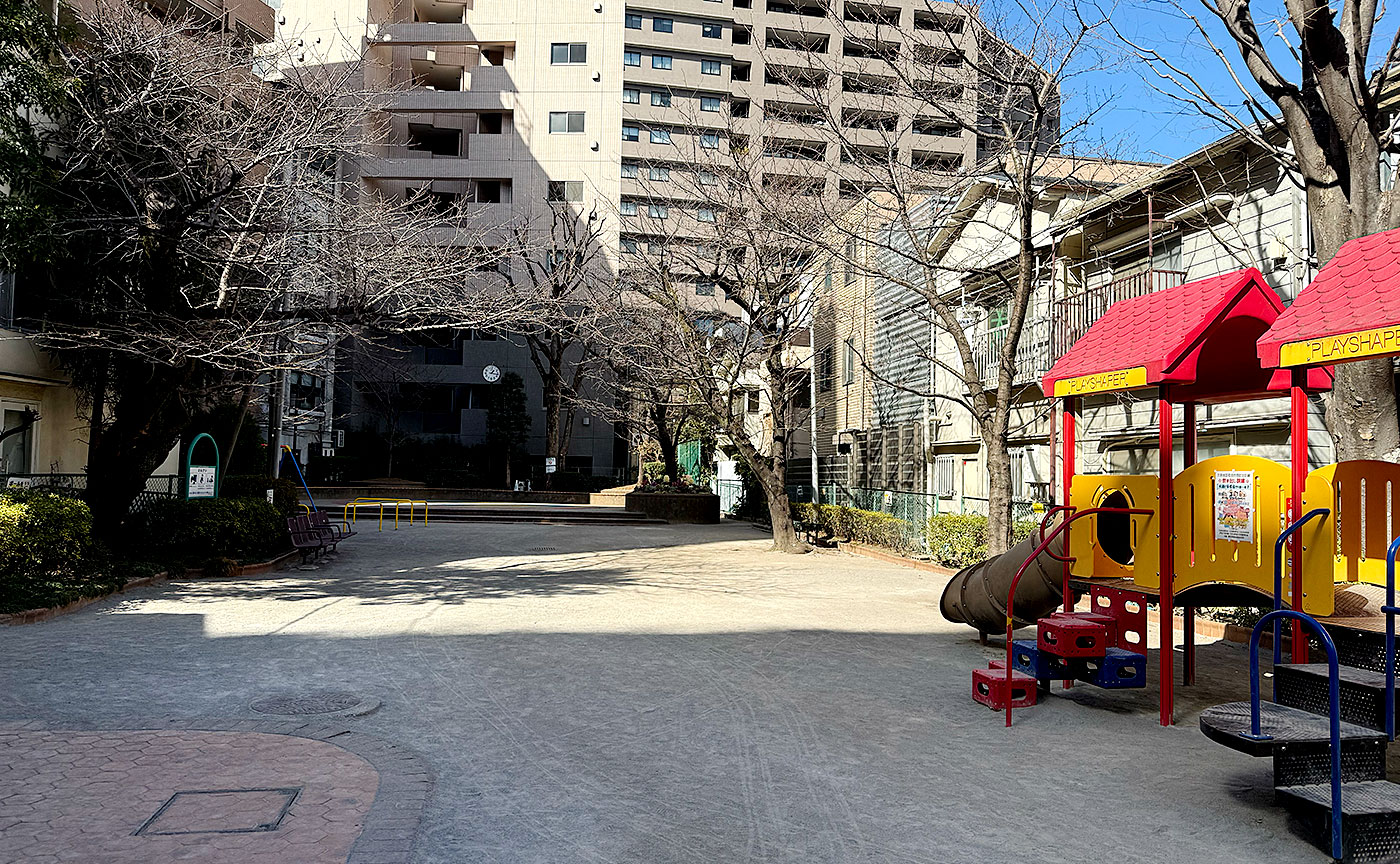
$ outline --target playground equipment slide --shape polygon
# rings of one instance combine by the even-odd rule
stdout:
[[[945,588],[940,605],[943,616],[949,621],[971,625],[983,633],[998,633],[1006,630],[1006,601],[1011,583],[1019,569],[1041,542],[1040,532],[1033,533],[1006,552],[960,570]],[[1062,532],[1029,566],[1016,591],[1014,616],[1017,627],[1028,626],[1052,612],[1061,602],[1066,535]]]

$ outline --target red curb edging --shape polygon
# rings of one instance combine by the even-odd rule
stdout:
[[[841,551],[907,567],[948,576],[954,575],[958,570],[931,562],[908,558],[879,548],[849,541],[837,541],[837,549]]]
[[[131,589],[144,587],[161,582],[203,578],[203,569],[192,569],[172,578],[166,571],[129,581],[117,590],[105,594],[82,598],[61,606],[0,614],[0,626],[19,626],[41,622],[77,611],[96,602],[125,593]],[[299,554],[297,550],[293,550],[266,561],[240,567],[237,573],[227,578],[235,578],[261,575],[278,568]]]

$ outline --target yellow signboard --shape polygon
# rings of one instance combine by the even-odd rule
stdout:
[[[1370,330],[1353,332],[1286,343],[1280,347],[1280,366],[1287,367],[1340,362],[1374,356],[1400,353],[1400,324]]]
[[[1116,391],[1146,386],[1147,382],[1146,367],[1134,367],[1132,368],[1095,373],[1056,381],[1054,387],[1054,397],[1077,396]]]

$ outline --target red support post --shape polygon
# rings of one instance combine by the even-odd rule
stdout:
[[[1182,684],[1188,686],[1195,683],[1195,607],[1187,605],[1183,610],[1183,646],[1184,652],[1182,674]],[[1183,418],[1183,468],[1188,468],[1196,463],[1198,454],[1196,419],[1196,402],[1186,402],[1182,404]]]
[[[1307,442],[1308,436],[1308,402],[1305,388],[1307,369],[1295,368],[1292,372],[1290,395],[1291,431],[1290,437],[1292,486],[1288,520],[1290,525],[1302,515],[1302,499],[1309,467]],[[1302,612],[1302,531],[1294,533],[1290,539],[1290,563],[1292,570],[1290,608]],[[1292,663],[1308,663],[1308,645],[1301,619],[1294,618],[1292,624]]]
[[[1077,453],[1077,422],[1079,410],[1078,397],[1065,397],[1063,401],[1061,446],[1063,451],[1061,483],[1062,493],[1061,505],[1070,504],[1070,489],[1076,469]],[[1068,594],[1063,598],[1066,611],[1073,611],[1073,599]],[[1066,560],[1063,565],[1065,583],[1068,584],[1070,563]],[[1067,528],[1065,538],[1066,550],[1068,550],[1069,534]]]
[[[1160,538],[1159,543],[1160,577],[1159,619],[1160,644],[1159,673],[1160,724],[1168,727],[1174,723],[1174,618],[1173,517],[1173,409],[1164,387],[1159,389],[1159,498],[1158,507]]]

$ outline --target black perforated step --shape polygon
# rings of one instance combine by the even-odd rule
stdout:
[[[1383,780],[1342,784],[1342,830],[1344,862],[1400,862],[1400,786]],[[1326,852],[1331,852],[1331,788],[1329,782],[1276,788],[1277,800],[1298,818],[1311,841]]]
[[[1216,742],[1253,756],[1273,755],[1278,745],[1296,743],[1320,743],[1325,746],[1330,740],[1328,718],[1299,709],[1267,702],[1261,703],[1261,733],[1271,737],[1267,740],[1256,740],[1246,737],[1251,730],[1251,707],[1249,702],[1235,702],[1215,706],[1202,712],[1199,722],[1202,732]],[[1351,742],[1367,742],[1384,746],[1385,736],[1373,730],[1343,721],[1340,731],[1345,755]]]
[[[1384,730],[1384,707],[1385,675],[1381,672],[1344,665],[1339,667],[1341,714],[1344,721],[1377,730]],[[1328,712],[1328,666],[1325,662],[1304,664],[1281,664],[1275,667],[1275,702],[1325,716]]]

